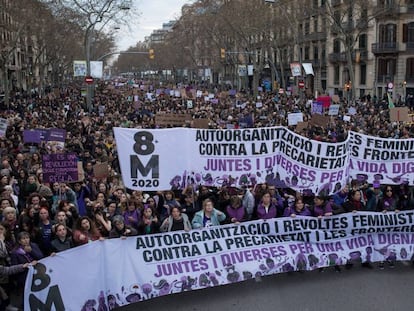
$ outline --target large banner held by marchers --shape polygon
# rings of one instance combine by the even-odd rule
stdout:
[[[114,128],[124,184],[131,189],[154,190],[180,189],[190,185],[221,186],[225,185],[238,187],[266,182],[279,187],[288,187],[300,192],[310,190],[317,194],[331,194],[337,191],[351,178],[370,183],[390,184],[394,185],[404,183],[414,185],[414,139],[388,139],[364,135],[356,132],[350,132],[346,141],[338,143],[325,143],[303,137],[283,127],[270,127],[268,128],[233,129],[196,129],[180,128],[151,130],[119,128]]]
[[[74,248],[43,259],[33,268],[29,269],[25,289],[25,310],[111,310],[117,307],[165,295],[233,283],[254,278],[283,272],[312,270],[320,268],[349,263],[408,260],[413,260],[414,248],[414,211],[405,212],[375,213],[364,212],[344,214],[330,217],[316,218],[308,217],[280,218],[247,222],[236,225],[227,225],[186,232],[182,231],[92,242],[86,245]]]
[[[309,189],[316,193],[323,191],[327,194],[337,191],[347,182],[349,159],[349,141],[334,144],[310,140],[283,127],[260,128],[223,130],[175,128],[171,129],[140,129],[114,128],[115,135],[124,184],[131,189],[154,190],[180,189],[190,185],[224,186],[223,185],[239,187],[264,182],[281,187],[289,187],[299,191]]]

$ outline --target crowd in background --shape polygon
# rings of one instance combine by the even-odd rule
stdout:
[[[365,211],[391,212],[412,209],[414,205],[413,189],[407,184],[396,186],[361,183],[355,180],[333,196],[327,197],[295,192],[291,189],[283,189],[267,184],[254,185],[241,188],[203,186],[157,192],[145,192],[127,189],[123,186],[112,127],[159,128],[154,116],[161,113],[190,114],[193,119],[208,118],[210,128],[266,127],[280,125],[288,127],[287,114],[291,112],[303,112],[305,121],[311,120],[311,109],[308,99],[271,93],[259,93],[258,98],[242,92],[235,95],[213,86],[197,86],[201,91],[216,94],[217,101],[207,101],[205,97],[192,98],[190,107],[187,99],[171,97],[167,91],[155,93],[156,86],[136,80],[135,85],[143,85],[132,92],[130,84],[108,88],[108,83],[102,83],[96,90],[93,112],[89,110],[77,87],[60,88],[42,97],[36,96],[14,97],[8,106],[2,103],[0,117],[9,120],[6,134],[0,138],[0,203],[0,266],[28,263],[67,249],[101,239],[180,230],[194,230],[200,228],[257,219],[306,216],[325,217],[346,212]],[[339,116],[331,116],[328,124],[322,127],[310,124],[298,134],[320,141],[338,142],[346,139],[349,130],[376,136],[401,139],[414,137],[414,125],[390,122],[387,100],[373,99],[368,95],[351,103],[341,99]],[[75,152],[82,163],[85,179],[71,183],[50,183],[42,179],[42,156],[55,151],[43,144],[23,143],[23,130],[40,128],[65,128],[67,136],[63,153]],[[7,297],[14,283],[22,291],[26,272],[21,272],[11,283],[8,278],[0,280],[5,295],[0,297],[3,304],[8,305]],[[93,166],[100,163],[108,163],[108,177],[95,178]],[[342,118],[352,106],[357,111],[348,122]],[[151,92],[155,92],[152,100],[147,96]],[[191,126],[190,122],[181,126]]]

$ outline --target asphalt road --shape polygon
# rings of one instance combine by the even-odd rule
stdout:
[[[323,272],[315,271],[302,273],[282,274],[265,277],[260,281],[250,280],[234,284],[170,295],[126,306],[118,309],[120,311],[129,311],[133,310],[146,311],[166,310],[171,311],[218,311],[222,310],[235,311],[262,311],[266,310],[279,311],[323,311],[327,310],[344,311],[410,311],[414,309],[414,270],[412,266],[408,266],[398,263],[394,269],[387,267],[383,270],[358,267],[348,270],[343,269],[341,273],[335,272],[331,267]]]

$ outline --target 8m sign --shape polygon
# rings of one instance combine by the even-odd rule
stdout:
[[[150,187],[159,187],[159,155],[154,153],[155,147],[154,142],[154,138],[153,134],[147,131],[139,131],[134,135],[134,139],[135,143],[133,149],[136,154],[130,154],[130,174],[132,182],[132,186],[137,187],[145,188]]]

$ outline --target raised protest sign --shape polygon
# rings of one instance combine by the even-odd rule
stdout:
[[[49,183],[60,182],[74,182],[80,180],[78,172],[78,162],[77,155],[74,153],[61,154],[59,153],[57,154],[47,154],[43,155],[42,160],[42,168],[44,181]]]
[[[411,120],[409,113],[410,112],[409,107],[394,107],[389,109],[390,111],[390,120],[394,122],[410,122]]]
[[[181,126],[188,122],[192,120],[192,118],[190,114],[157,114],[155,117],[155,123],[158,125],[163,125],[167,126],[170,125]]]
[[[319,218],[305,217],[269,219],[265,222],[261,221],[244,222],[239,225],[218,226],[200,230],[182,231],[92,242],[40,260],[35,267],[30,267],[26,280],[24,300],[25,310],[109,310],[130,304],[166,295],[234,283],[252,279],[256,277],[295,271],[303,271],[350,263],[409,260],[413,257],[414,231],[414,215],[412,211],[396,213],[377,213],[359,212]]]
[[[66,130],[62,129],[54,128],[52,128],[47,130],[47,134],[45,138],[46,143],[46,147],[52,152],[57,152],[63,150],[66,138]]]
[[[296,112],[298,113],[289,113],[288,116],[288,124],[289,126],[293,125],[297,125],[298,123],[303,122],[303,114],[300,112]]]
[[[210,120],[206,118],[200,118],[198,119],[194,119],[192,122],[192,127],[195,128],[208,129],[209,127]]]
[[[313,103],[312,101],[312,105],[311,112],[313,114],[317,114],[322,115],[323,113],[323,104],[322,102],[318,102],[314,101]]]
[[[42,137],[42,132],[39,130],[24,130],[23,133],[23,139],[24,143],[40,143],[42,140],[41,135]]]
[[[7,119],[1,118],[0,119],[0,137],[4,137],[6,133],[7,129],[8,123]]]
[[[311,124],[318,126],[324,127],[328,124],[330,120],[329,116],[325,116],[318,114],[313,114],[309,122]]]
[[[339,113],[340,105],[338,104],[333,104],[335,105],[330,105],[328,113],[329,117],[330,116],[338,115]]]
[[[108,163],[106,162],[102,162],[104,163],[98,163],[93,166],[93,176],[98,179],[102,179],[108,177],[109,172],[108,167]]]

